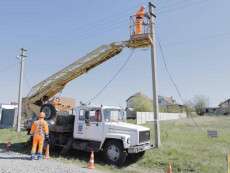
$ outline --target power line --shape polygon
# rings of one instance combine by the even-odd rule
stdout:
[[[180,98],[183,104],[184,101],[182,97],[182,95],[174,79],[172,75],[169,71],[166,61],[164,54],[163,49],[161,45],[161,43],[158,37],[157,41],[160,49],[160,53],[162,58],[165,69],[168,75],[170,80],[175,88],[177,93]]]
[[[175,81],[173,77],[168,68],[165,57],[163,49],[161,45],[161,43],[159,39],[159,35],[157,41],[160,49],[158,50],[160,50],[160,54],[162,58],[165,69],[168,75],[170,80],[175,88],[176,91],[183,105],[185,104],[183,103],[185,103],[181,93],[178,86]],[[202,127],[200,126],[199,125],[193,118],[192,116],[189,116],[195,125],[196,126],[202,130],[203,131],[204,131]]]
[[[180,45],[183,44],[183,45],[185,44],[189,44],[202,42],[210,40],[216,40],[224,37],[226,39],[227,36],[229,38],[230,37],[230,33],[220,33],[218,34],[206,36],[197,37],[197,38],[189,40],[185,40],[177,41],[173,42],[163,43],[163,45],[172,46]]]
[[[97,95],[95,95],[90,99],[89,100],[87,103],[89,104],[103,93],[107,87],[111,84],[122,71],[126,66],[133,55],[134,53],[134,49],[132,49],[128,57],[127,58],[118,70],[112,77],[104,86],[104,87],[101,88],[96,94]]]
[[[165,10],[159,11],[158,15],[159,14],[162,14],[169,13],[180,10],[184,9],[189,8],[195,5],[202,5],[207,2],[211,0],[199,0],[201,1],[197,1],[190,3],[186,3],[180,4],[177,6],[175,6],[171,8],[169,8]]]
[[[127,21],[128,23],[128,19],[127,15],[131,15],[136,11],[133,11],[133,8],[142,4],[140,3],[141,4],[136,4],[127,10],[127,9],[122,10],[121,12],[117,12],[117,15],[113,14],[100,19],[101,20],[97,20],[94,22],[90,22],[89,24],[85,24],[82,28],[82,26],[71,29],[69,30],[77,30],[77,31],[80,35],[80,40],[91,38],[93,34],[97,31],[99,30],[104,32],[114,30],[112,29],[116,29],[122,25],[120,24],[122,24]],[[189,7],[191,6],[191,3],[188,3],[183,2],[179,3],[175,3],[173,4],[174,6],[168,6],[168,7],[169,8],[164,11],[159,11],[159,13],[158,14],[170,12],[180,9],[182,9],[181,6],[181,5],[187,5],[184,7]],[[193,5],[197,4],[197,1],[193,3],[192,4]],[[47,37],[54,37],[54,35],[52,36],[53,35],[49,36]],[[176,6],[174,5],[180,5],[180,6]],[[173,9],[172,7],[173,7],[175,8]],[[117,25],[116,26],[116,27],[113,26]],[[81,31],[81,32],[78,31],[82,30]],[[209,0],[204,0],[207,1]],[[201,2],[203,1],[198,1]],[[115,15],[115,19],[114,17]]]

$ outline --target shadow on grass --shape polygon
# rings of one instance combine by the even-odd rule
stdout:
[[[63,155],[60,154],[62,149],[61,147],[54,147],[56,148],[51,148],[50,152],[50,156],[54,158],[59,158],[60,156],[68,160],[76,160],[83,161],[87,163],[89,161],[90,157],[90,153],[88,152],[81,151],[75,150],[70,150],[67,154]],[[27,142],[23,142],[21,143],[15,143],[11,144],[9,151],[24,154],[29,156],[27,157],[4,157],[0,156],[0,159],[9,159],[16,160],[14,159],[25,160],[29,160],[30,157],[31,145],[30,146]],[[100,165],[103,166],[107,165],[102,152],[96,152],[98,153],[94,153],[95,163]],[[121,167],[118,168],[121,168],[126,167],[136,162],[138,159],[131,157],[127,157],[127,160],[125,164]],[[0,153],[6,153],[8,152],[6,148],[6,143],[0,143]]]
[[[23,154],[27,154],[26,155],[30,153],[28,148],[27,143],[17,143],[11,144],[11,147],[10,145],[9,150],[7,150],[6,143],[0,143],[0,149],[1,149],[0,153],[4,153],[7,155],[1,156],[0,157],[0,161],[1,159],[14,160],[30,160],[30,156],[29,155],[27,156],[12,156],[6,154],[10,152],[15,152]]]

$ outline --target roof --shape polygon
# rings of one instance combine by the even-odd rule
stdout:
[[[17,105],[7,104],[1,104],[0,102],[0,108],[7,109],[14,109],[18,107]]]
[[[230,99],[228,99],[224,101],[219,104],[218,106],[220,106],[228,102],[230,103]]]

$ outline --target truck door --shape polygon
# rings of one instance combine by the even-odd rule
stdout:
[[[90,140],[98,141],[102,141],[104,137],[104,135],[103,131],[104,127],[102,122],[102,118],[101,109],[97,109],[96,108],[86,111],[85,112],[85,130],[86,138]]]
[[[84,109],[80,109],[76,112],[78,112],[78,116],[75,119],[74,134],[74,138],[78,138],[87,140],[96,141],[102,141],[104,137],[103,132],[103,127],[101,110],[99,109],[93,108],[95,109],[90,109],[88,110]]]
[[[73,133],[74,138],[86,139],[85,138],[85,134],[86,136],[85,131],[86,127],[85,120],[85,110],[80,108],[76,110],[76,114],[77,113],[75,117],[74,130],[74,135]]]

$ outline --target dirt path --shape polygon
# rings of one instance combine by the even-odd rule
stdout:
[[[31,161],[29,155],[25,155],[20,153],[10,152],[5,152],[1,150],[0,151],[0,173],[102,173],[101,171],[91,170],[81,167],[78,165],[74,164],[64,163],[60,161],[49,159],[51,160],[37,160]]]

